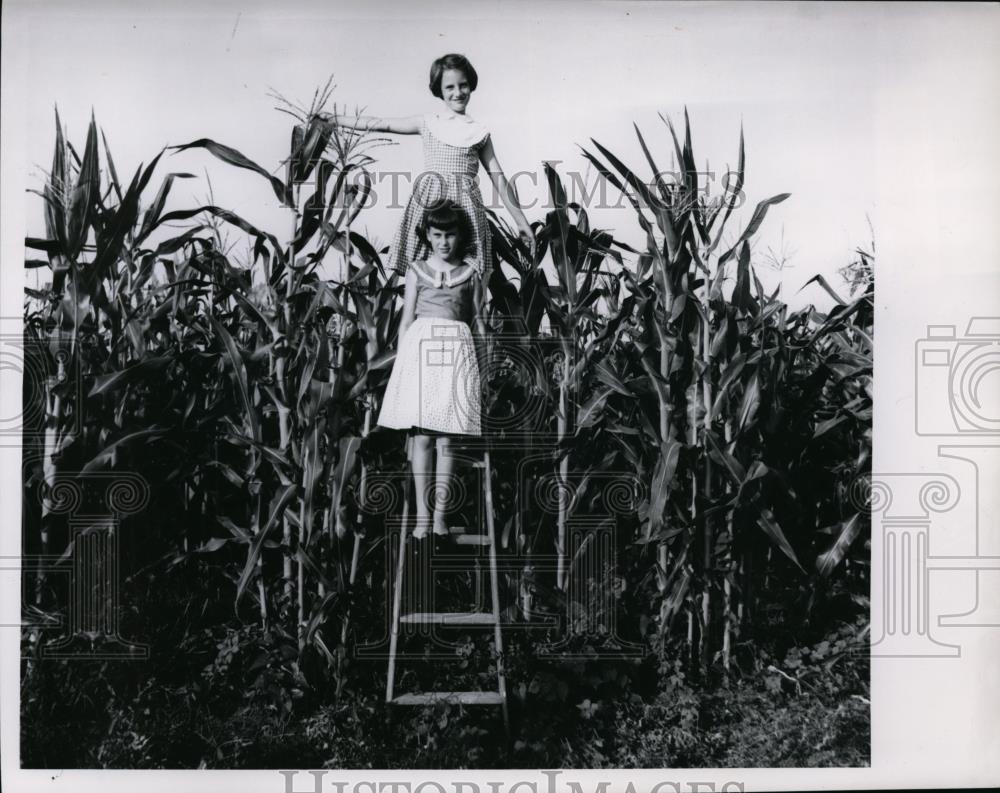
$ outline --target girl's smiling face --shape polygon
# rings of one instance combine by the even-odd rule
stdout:
[[[463,71],[456,69],[447,69],[442,73],[441,88],[442,98],[448,108],[458,114],[464,114],[471,95],[471,89],[468,79]]]
[[[437,256],[446,261],[450,261],[453,255],[457,250],[459,239],[458,233],[454,230],[443,230],[432,226],[427,229],[427,239],[430,246],[433,251]]]

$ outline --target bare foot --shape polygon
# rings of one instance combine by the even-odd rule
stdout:
[[[450,536],[446,521],[443,514],[436,512],[433,521],[433,534],[440,536]]]
[[[429,516],[425,517],[417,517],[415,527],[413,533],[413,538],[419,540],[426,537],[431,527],[431,520]]]

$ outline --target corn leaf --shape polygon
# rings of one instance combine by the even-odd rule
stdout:
[[[100,190],[100,175],[98,157],[96,122],[92,114],[79,173],[69,206],[67,235],[67,254],[72,260],[76,259],[86,240],[93,211],[93,206]]]
[[[757,524],[763,530],[765,534],[803,573],[805,572],[798,560],[791,546],[770,510],[765,508],[761,513],[757,519]]]
[[[860,533],[861,527],[860,514],[856,514],[849,519],[833,526],[834,531],[839,528],[839,533],[833,545],[826,551],[818,556],[816,560],[816,568],[821,577],[827,578],[844,559],[851,545]]]
[[[295,495],[298,487],[293,483],[286,486],[279,497],[275,506],[265,525],[253,538],[244,568],[238,580],[234,608],[238,608],[238,604],[247,585],[251,579],[256,568],[256,564],[267,536],[278,523],[287,506]]]
[[[279,179],[235,149],[207,138],[203,138],[185,144],[166,147],[170,149],[174,149],[176,153],[194,148],[203,148],[219,159],[233,166],[253,171],[267,179],[275,195],[284,206],[292,207],[293,203],[291,188],[287,186]]]

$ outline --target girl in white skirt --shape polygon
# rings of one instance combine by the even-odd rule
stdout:
[[[414,260],[406,273],[403,315],[399,331],[399,345],[377,423],[382,427],[411,430],[412,444],[410,459],[418,497],[414,538],[420,540],[432,532],[436,536],[449,537],[445,515],[453,464],[449,449],[451,435],[481,435],[480,373],[478,359],[482,351],[476,342],[484,338],[480,309],[483,297],[482,280],[473,263],[475,245],[468,231],[468,221],[459,204],[449,201],[426,211],[418,231],[431,251],[425,260]],[[433,517],[429,508],[431,485],[435,485]],[[469,326],[474,322],[478,336],[475,342]],[[433,457],[437,451],[436,472]]]

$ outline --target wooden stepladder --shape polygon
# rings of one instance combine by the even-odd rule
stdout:
[[[473,461],[471,467],[482,470],[486,533],[458,533],[453,529],[453,542],[458,546],[475,546],[488,548],[488,559],[491,611],[480,610],[465,612],[403,612],[404,573],[407,542],[412,540],[409,536],[409,493],[412,487],[412,477],[408,478],[405,490],[396,573],[393,589],[393,603],[386,694],[386,703],[394,705],[422,705],[445,702],[467,705],[492,705],[501,707],[505,729],[509,730],[509,723],[500,618],[499,590],[491,481],[492,473],[489,450],[480,448],[475,453],[482,453],[482,459]],[[398,638],[401,624],[479,627],[493,627],[496,652],[497,691],[447,691],[395,694],[395,679]],[[455,452],[472,448],[453,438],[451,449]],[[456,465],[467,464],[456,460]]]

